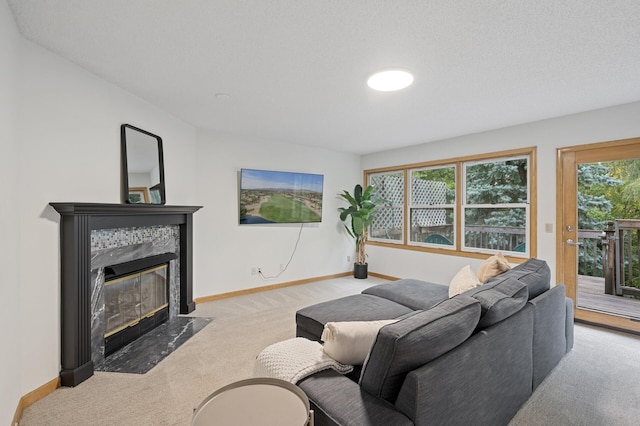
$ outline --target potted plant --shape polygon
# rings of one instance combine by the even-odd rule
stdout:
[[[341,221],[345,222],[344,226],[350,236],[355,239],[356,247],[356,256],[354,266],[354,277],[363,279],[367,277],[367,267],[365,246],[368,234],[368,229],[375,217],[377,206],[383,201],[378,199],[373,198],[375,194],[373,185],[369,185],[364,191],[359,183],[354,188],[353,195],[345,190],[339,195],[349,203],[349,207],[343,207],[339,208]],[[346,222],[349,217],[350,221]]]

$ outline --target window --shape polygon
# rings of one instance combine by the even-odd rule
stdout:
[[[529,193],[528,188],[528,159],[523,157],[464,163],[464,200],[463,207],[464,213],[462,217],[464,233],[463,250],[472,251],[486,251],[491,250],[507,252],[526,252],[526,230],[528,226]]]
[[[384,201],[370,229],[369,238],[372,244],[391,244],[405,248],[475,257],[500,251],[513,257],[535,256],[535,220],[531,219],[535,211],[535,200],[531,199],[535,191],[535,180],[530,173],[535,167],[535,147],[511,151],[400,167],[365,171],[366,183],[375,185],[377,194]]]
[[[387,173],[376,173],[369,175],[369,184],[375,185],[377,197],[385,200],[380,206],[369,230],[369,238],[373,240],[379,240],[393,242],[403,242],[404,214],[404,171],[395,171]]]
[[[434,246],[446,248],[455,248],[455,205],[456,195],[455,182],[456,166],[449,166],[414,169],[410,171],[411,179],[409,211],[410,221],[410,244],[417,245]]]

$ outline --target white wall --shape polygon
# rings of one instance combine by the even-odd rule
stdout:
[[[15,348],[20,360],[14,368],[20,372],[20,380],[13,384],[21,396],[55,378],[60,371],[60,315],[59,216],[47,203],[52,202],[87,202],[120,203],[120,124],[129,123],[163,137],[167,186],[167,204],[195,204],[195,178],[196,132],[195,128],[65,60],[21,38],[18,42],[19,52],[19,99],[17,120],[18,152],[10,161],[15,164],[10,182],[17,190],[10,203],[11,207],[19,209],[19,243],[14,239],[17,257],[12,264],[19,264],[20,278],[11,284],[13,295],[19,287],[18,315],[13,315],[12,321],[22,339],[7,342],[4,347]],[[2,383],[7,383],[3,374]]]
[[[0,187],[5,208],[1,209],[3,278],[1,292],[5,305],[1,313],[7,334],[3,338],[3,347],[13,349],[0,351],[1,424],[9,424],[20,397],[56,378],[60,367],[60,313],[59,216],[48,204],[52,202],[120,203],[120,124],[129,123],[163,137],[167,204],[205,206],[194,218],[195,250],[194,271],[195,297],[221,293],[351,270],[345,256],[353,251],[353,244],[344,234],[337,221],[338,192],[360,180],[359,156],[263,141],[249,141],[207,133],[198,135],[195,128],[98,77],[20,37],[5,3],[0,2],[0,150]],[[261,266],[267,274],[276,273],[280,264],[288,260],[298,234],[297,226],[238,226],[237,172],[242,167],[321,173],[325,175],[324,219],[320,225],[305,225],[297,252],[288,270],[277,280],[262,281],[250,273],[250,266]]]
[[[16,223],[19,217],[18,208],[18,184],[17,177],[19,173],[17,159],[17,92],[19,71],[18,66],[18,49],[20,37],[6,2],[0,2],[0,204],[0,235],[2,239],[0,246],[0,270],[2,274],[0,281],[0,300],[2,304],[0,311],[0,324],[3,324],[3,348],[0,352],[0,425],[10,425],[19,399],[22,395],[20,387],[15,384],[20,384],[20,374],[21,344],[20,331],[16,324],[23,316],[18,306],[21,292],[20,271],[17,267],[19,257],[16,248],[20,235]]]
[[[346,235],[338,217],[337,207],[344,206],[337,194],[361,181],[359,156],[262,140],[254,140],[211,132],[201,132],[198,136],[198,161],[197,166],[198,204],[205,207],[195,214],[194,220],[197,231],[194,237],[195,259],[194,293],[197,297],[218,294],[349,271],[353,268],[346,259],[347,254],[353,256],[354,244]],[[296,224],[262,225],[238,225],[239,199],[239,171],[243,168],[324,174],[323,218],[321,224],[304,224],[296,253],[287,271],[275,279],[264,280],[251,274],[251,267],[260,267],[269,276],[277,274],[281,264],[286,264],[293,251],[300,227]]]
[[[629,104],[516,126],[406,148],[362,156],[361,162],[363,170],[392,166],[533,146],[537,146],[538,162],[538,257],[547,260],[552,270],[552,279],[555,278],[556,251],[555,244],[556,218],[556,148],[630,138],[640,136],[640,102]],[[458,269],[469,263],[475,270],[481,261],[476,259],[389,248],[369,245],[368,249],[370,270],[392,276],[421,278],[437,282],[448,283]],[[544,233],[544,223],[553,224],[554,233]]]

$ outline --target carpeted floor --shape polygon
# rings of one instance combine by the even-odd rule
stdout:
[[[510,425],[621,425],[636,425],[640,424],[640,337],[589,326],[577,323],[575,327],[575,342],[574,347],[536,390],[532,396],[511,421]]]
[[[193,410],[210,393],[227,384],[251,377],[256,356],[265,346],[295,336],[295,313],[299,308],[318,302],[356,293],[367,287],[384,281],[379,279],[357,280],[347,277],[200,304],[191,316],[213,318],[212,322],[146,374],[132,374],[99,372],[75,388],[61,388],[26,409],[20,422],[20,426],[53,425],[189,425]],[[512,421],[512,425],[636,425],[640,416],[640,371],[636,363],[640,356],[640,338],[576,324],[576,339],[574,349],[541,385]]]

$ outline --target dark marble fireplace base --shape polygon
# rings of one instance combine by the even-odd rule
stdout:
[[[163,324],[131,343],[125,346],[106,358],[102,362],[95,366],[95,371],[145,374],[167,356],[177,349],[212,321],[212,318],[190,317],[179,316],[171,321]]]

